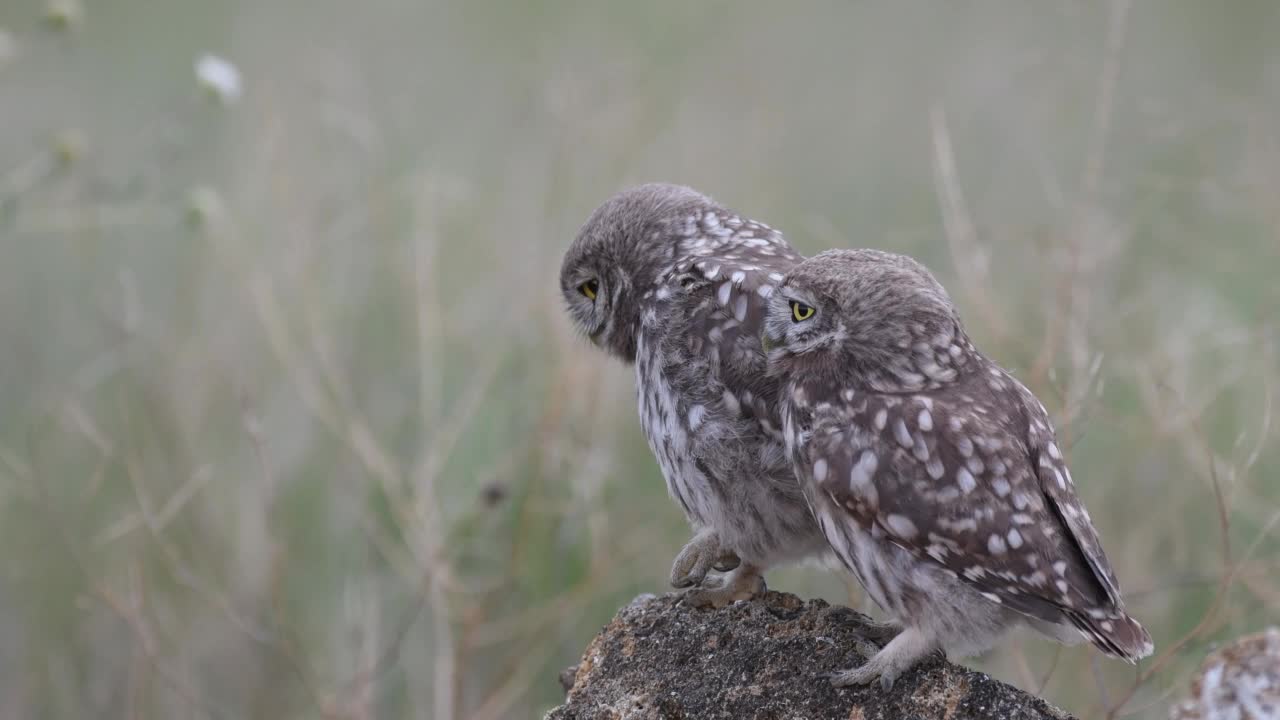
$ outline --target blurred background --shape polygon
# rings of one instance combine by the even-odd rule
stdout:
[[[954,295],[976,340],[1044,399],[1069,447],[1074,472],[1136,615],[1154,632],[1158,654],[1137,668],[1021,634],[972,664],[1083,716],[1160,718],[1210,646],[1280,619],[1277,312],[1280,285],[1280,5],[1263,1],[1213,5],[1194,0],[1036,3],[465,2],[6,0],[0,8],[0,717],[421,718],[449,720],[539,717],[562,698],[556,678],[618,607],[640,592],[665,592],[669,562],[689,535],[639,431],[631,372],[573,335],[561,310],[556,281],[561,254],[588,213],[616,189],[648,179],[687,183],[784,232],[801,251],[868,245],[913,254],[931,266]],[[864,595],[842,574],[805,566],[770,573],[769,586],[866,609]]]

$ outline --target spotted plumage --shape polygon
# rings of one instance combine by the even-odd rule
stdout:
[[[786,454],[777,404],[779,383],[769,376],[759,337],[769,300],[783,273],[801,259],[775,229],[740,216],[687,187],[653,184],[622,192],[593,212],[565,256],[560,283],[572,319],[596,344],[635,367],[639,410],[645,435],[660,466],[669,492],[697,531],[672,568],[672,582],[679,587],[701,583],[712,565],[733,570],[720,585],[705,583],[692,596],[695,603],[719,604],[753,595],[763,587],[761,573],[770,566],[825,551],[825,543],[810,514]]]
[[[766,325],[771,372],[784,380],[783,418],[788,450],[817,519],[832,548],[876,602],[905,629],[864,666],[840,676],[839,683],[867,682],[879,676],[885,684],[934,648],[961,655],[986,650],[1009,627],[1022,621],[1064,643],[1086,638],[1104,652],[1132,661],[1152,652],[1150,637],[1124,610],[1119,587],[1088,514],[1079,499],[1045,408],[1021,383],[981,354],[966,336],[949,297],[927,270],[909,258],[873,250],[825,252],[793,268],[775,293]]]

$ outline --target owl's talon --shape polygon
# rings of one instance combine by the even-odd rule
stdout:
[[[715,563],[724,556],[718,537],[713,530],[705,529],[696,534],[682,549],[675,559],[670,574],[670,584],[677,589],[687,588],[701,584]]]
[[[833,686],[839,688],[866,684],[872,680],[874,676],[870,677],[864,672],[865,666],[848,670],[835,672],[828,675],[830,681]]]
[[[713,565],[713,569],[719,572],[729,572],[736,569],[741,563],[741,561],[737,554],[729,550],[723,550]]]
[[[701,587],[693,588],[685,592],[680,599],[680,603],[699,608],[708,607],[721,608],[735,602],[751,600],[767,591],[767,587],[763,578],[756,569],[741,564],[737,569],[728,574],[721,580],[704,582]]]
[[[859,667],[844,671],[829,674],[831,684],[837,688],[871,684],[878,679],[880,687],[883,692],[890,692],[900,673],[892,668],[881,668],[877,663],[869,662]]]
[[[890,692],[897,678],[897,674],[889,671],[881,672],[880,681],[881,690],[886,693]]]
[[[671,583],[672,587],[679,589],[684,589],[689,588],[697,584],[691,577],[685,577],[678,580],[672,578]]]

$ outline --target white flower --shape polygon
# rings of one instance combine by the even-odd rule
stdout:
[[[196,76],[201,86],[221,101],[228,103],[238,100],[242,92],[241,76],[239,70],[230,62],[223,58],[210,54],[205,54],[198,59],[195,65]]]

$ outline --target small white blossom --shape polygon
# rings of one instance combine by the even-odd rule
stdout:
[[[232,63],[223,58],[211,54],[207,54],[200,57],[195,64],[195,71],[200,85],[220,100],[229,103],[237,101],[242,93],[242,86],[240,72]]]

